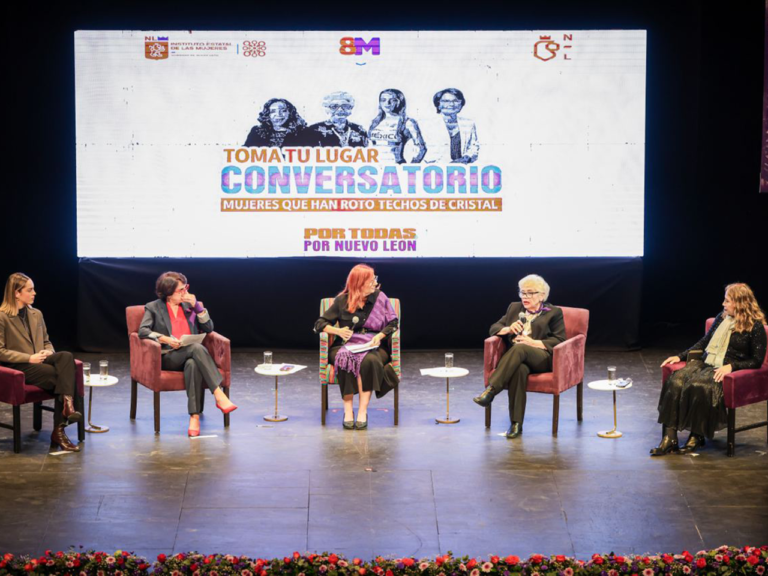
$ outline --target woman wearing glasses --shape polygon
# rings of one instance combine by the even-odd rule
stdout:
[[[493,400],[504,388],[508,388],[509,402],[510,426],[506,434],[507,438],[516,438],[522,434],[526,400],[527,377],[531,373],[551,372],[553,348],[566,339],[566,335],[563,314],[561,309],[548,303],[550,287],[542,277],[537,275],[529,275],[518,281],[520,301],[511,303],[505,315],[490,327],[490,336],[506,337],[509,348],[502,357],[495,372],[491,376],[484,391],[473,401],[484,407],[489,406]]]
[[[323,106],[328,116],[328,120],[311,125],[298,138],[298,145],[316,147],[366,147],[368,143],[368,135],[363,126],[347,121],[355,105],[355,99],[347,92],[339,91],[326,95],[323,100]]]
[[[456,163],[467,164],[475,162],[478,158],[479,146],[476,127],[473,120],[459,115],[466,104],[466,100],[462,91],[455,88],[447,88],[437,92],[433,98],[433,103],[440,118],[424,123],[423,133],[427,148],[427,152],[424,162],[429,163]]]
[[[213,332],[213,323],[208,312],[200,301],[189,291],[186,276],[177,272],[165,272],[157,279],[155,289],[158,299],[147,304],[138,333],[140,338],[156,340],[162,347],[162,369],[170,371],[183,371],[188,400],[188,411],[190,415],[188,434],[191,437],[199,436],[200,428],[199,418],[204,390],[204,385],[214,394],[217,407],[226,414],[235,410],[237,406],[231,402],[220,386],[223,378],[205,346],[201,344],[181,345],[182,336]]]
[[[390,365],[391,346],[388,337],[398,329],[398,318],[390,301],[381,290],[373,269],[365,264],[354,266],[348,276],[345,288],[335,299],[333,303],[315,323],[314,332],[323,332],[335,336],[329,352],[329,362],[334,365],[344,405],[344,415],[343,428],[348,429],[367,429],[367,410],[372,391],[376,391],[379,398],[389,389],[397,385],[396,376]],[[357,419],[354,415],[353,406],[354,395],[360,393]],[[375,348],[359,352],[354,351],[354,347],[367,344]]]

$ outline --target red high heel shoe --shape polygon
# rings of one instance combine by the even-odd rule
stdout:
[[[238,407],[237,405],[233,404],[229,407],[225,409],[226,408],[222,408],[218,402],[216,402],[216,407],[221,410],[224,414],[228,414],[236,410]]]
[[[188,437],[193,438],[193,437],[197,437],[200,435],[199,420],[198,421],[198,429],[188,428]]]

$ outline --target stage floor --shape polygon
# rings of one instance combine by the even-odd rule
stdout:
[[[280,380],[280,412],[290,419],[276,424],[262,419],[274,409],[274,379],[255,375],[253,369],[263,354],[255,351],[233,351],[233,399],[239,406],[227,431],[210,395],[202,421],[202,439],[187,439],[186,397],[182,392],[162,394],[162,433],[154,435],[152,393],[140,386],[136,421],[129,420],[130,381],[127,355],[76,355],[95,364],[105,356],[119,385],[95,390],[93,422],[111,426],[107,434],[88,434],[80,454],[47,455],[52,418],[45,412],[41,433],[32,431],[32,406],[23,407],[22,454],[13,455],[10,431],[0,429],[0,552],[31,553],[82,546],[107,551],[130,550],[153,559],[157,554],[193,550],[275,558],[297,551],[328,551],[366,558],[379,555],[430,557],[450,551],[460,555],[555,553],[585,558],[595,552],[635,553],[695,551],[722,545],[768,544],[768,445],[764,428],[738,434],[736,457],[726,458],[724,430],[696,456],[649,457],[648,450],[661,439],[656,410],[660,381],[659,363],[671,350],[647,350],[629,353],[587,350],[583,423],[576,422],[576,389],[561,396],[559,436],[551,436],[552,396],[530,393],[523,436],[515,441],[500,436],[507,429],[506,392],[495,400],[492,429],[484,428],[484,410],[471,401],[482,388],[482,353],[477,351],[456,351],[455,365],[469,369],[469,376],[451,381],[451,415],[462,419],[457,425],[435,425],[435,418],[445,416],[445,380],[419,376],[419,369],[443,364],[443,352],[404,353],[399,426],[393,426],[392,396],[372,401],[368,431],[343,431],[341,401],[337,387],[330,389],[331,408],[326,427],[321,426],[316,352],[275,351],[275,361],[309,365],[307,370]],[[608,364],[618,365],[619,376],[632,376],[635,386],[618,394],[619,439],[600,439],[595,433],[612,427],[612,394],[587,389],[586,382],[603,378]],[[738,423],[766,419],[766,404],[739,410]],[[10,406],[1,405],[0,420],[11,422]]]

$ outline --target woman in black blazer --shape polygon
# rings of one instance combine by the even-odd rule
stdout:
[[[566,335],[562,309],[547,303],[550,287],[542,277],[537,275],[529,275],[518,281],[520,301],[511,303],[505,315],[492,325],[489,332],[491,336],[505,337],[510,347],[501,359],[497,368],[490,378],[485,389],[474,401],[484,407],[489,406],[493,400],[504,388],[508,388],[509,402],[510,426],[506,434],[507,438],[515,438],[521,435],[525,410],[527,378],[530,373],[551,372],[553,348],[566,339]]]
[[[201,399],[204,392],[203,384],[215,395],[217,407],[226,414],[235,410],[237,406],[231,402],[220,386],[223,378],[208,351],[202,344],[181,345],[182,335],[190,334],[209,333],[213,331],[213,323],[208,312],[194,295],[188,291],[187,279],[183,274],[175,272],[165,272],[157,279],[155,290],[159,299],[146,304],[138,334],[141,339],[153,339],[162,345],[162,369],[170,371],[183,371],[188,398],[188,411],[190,415],[188,434],[191,437],[199,436],[200,426]]]

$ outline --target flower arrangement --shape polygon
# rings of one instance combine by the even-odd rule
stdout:
[[[205,555],[194,552],[170,555],[161,554],[152,562],[123,550],[110,553],[91,551],[46,552],[41,557],[16,556],[7,552],[0,558],[0,575],[131,576],[139,575],[212,576],[238,575],[243,576],[686,576],[690,574],[713,576],[764,576],[768,563],[768,546],[739,548],[723,546],[714,550],[691,553],[685,550],[681,554],[639,555],[595,554],[587,561],[562,555],[546,556],[537,553],[524,560],[515,555],[493,556],[486,560],[465,557],[455,557],[450,553],[431,559],[377,557],[374,561],[350,560],[335,554],[300,554],[296,551],[290,557],[266,559],[220,554]]]

